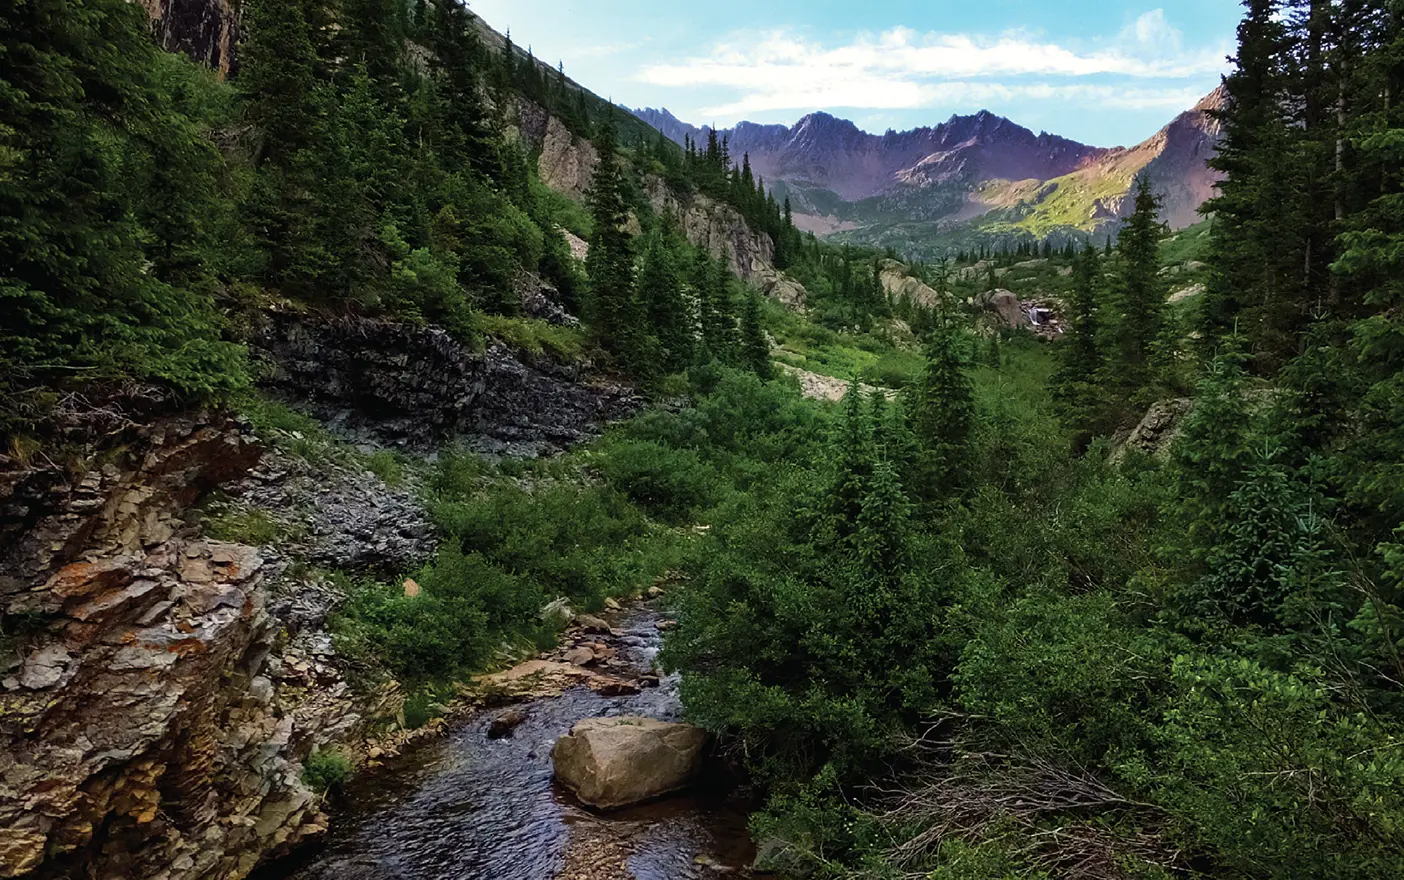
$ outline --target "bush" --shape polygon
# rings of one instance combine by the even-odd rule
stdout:
[[[499,485],[472,499],[438,502],[432,511],[443,532],[467,554],[476,552],[496,566],[536,585],[545,595],[569,597],[574,603],[597,607],[606,596],[633,594],[646,587],[671,564],[665,549],[644,515],[622,494],[612,488],[555,483],[528,492],[511,485]]]
[[[342,752],[335,750],[324,750],[313,753],[304,763],[301,780],[307,787],[319,793],[326,793],[341,788],[352,776],[354,768],[349,758]]]
[[[474,317],[474,325],[479,333],[497,338],[516,350],[537,356],[547,354],[560,362],[575,362],[583,357],[587,343],[587,335],[580,329],[553,325],[541,320],[505,317],[495,315],[479,314]]]
[[[670,448],[654,442],[622,440],[605,445],[600,451],[597,467],[608,482],[651,514],[676,526],[695,522],[698,511],[713,502],[719,474],[690,450]]]

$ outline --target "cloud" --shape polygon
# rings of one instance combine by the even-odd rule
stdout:
[[[1073,48],[1015,31],[993,36],[917,32],[909,28],[895,28],[879,34],[861,34],[840,45],[826,45],[785,30],[719,43],[708,54],[643,67],[636,78],[653,86],[707,89],[732,93],[727,101],[701,111],[717,118],[733,119],[749,113],[822,107],[898,110],[1016,98],[1071,100],[1115,108],[1186,108],[1201,96],[1203,80],[1223,71],[1226,46],[1186,52],[1182,34],[1170,24],[1162,9],[1143,14],[1114,37],[1090,49]],[[1184,84],[1197,79],[1197,88]]]

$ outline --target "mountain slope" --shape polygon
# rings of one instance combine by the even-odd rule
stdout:
[[[852,123],[820,112],[805,117],[792,127],[744,123],[723,132],[733,155],[748,154],[753,168],[794,201],[798,223],[820,234],[836,234],[863,244],[899,247],[917,257],[969,238],[1064,238],[1108,235],[1118,228],[1134,179],[1144,171],[1165,200],[1163,216],[1174,229],[1196,223],[1198,207],[1211,196],[1216,176],[1206,165],[1218,141],[1219,125],[1210,112],[1222,106],[1223,92],[1218,89],[1148,140],[1132,148],[1100,148],[1025,128],[987,111],[952,118],[937,126],[878,136],[863,132]],[[674,140],[705,139],[709,130],[685,124],[668,111],[648,109],[635,114]]]

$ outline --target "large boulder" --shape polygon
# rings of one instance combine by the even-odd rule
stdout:
[[[1020,329],[1029,326],[1029,320],[1017,295],[1010,291],[1002,289],[996,289],[984,295],[982,305],[985,310],[994,314],[1002,325],[1014,329]]]
[[[1111,458],[1114,464],[1122,462],[1131,450],[1162,460],[1168,458],[1173,443],[1182,431],[1185,418],[1193,408],[1193,399],[1169,399],[1154,403],[1143,419],[1113,451]]]
[[[556,778],[586,804],[603,809],[613,809],[653,799],[686,788],[698,774],[708,734],[690,725],[663,722],[643,717],[590,718],[579,722],[568,735],[558,739],[552,751]]]

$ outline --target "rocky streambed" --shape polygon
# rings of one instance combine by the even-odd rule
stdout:
[[[714,772],[705,771],[692,789],[651,803],[606,813],[588,809],[554,780],[551,753],[554,743],[585,718],[636,716],[674,722],[681,715],[676,676],[657,676],[655,661],[666,621],[654,600],[599,619],[583,618],[559,650],[479,682],[483,689],[507,704],[464,720],[439,739],[424,744],[356,780],[342,798],[346,806],[329,837],[316,850],[264,870],[257,880],[465,880],[472,877],[487,880],[670,880],[745,875],[754,855],[746,829],[746,800]]]

